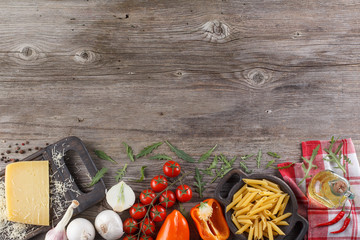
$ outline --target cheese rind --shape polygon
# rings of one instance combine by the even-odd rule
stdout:
[[[10,164],[6,166],[5,179],[6,204],[7,218],[10,221],[36,225],[42,225],[49,226],[49,161],[25,161]]]

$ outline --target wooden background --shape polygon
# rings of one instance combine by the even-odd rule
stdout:
[[[257,152],[260,147],[264,151],[274,151],[284,156],[280,161],[300,161],[300,142],[313,139],[329,139],[332,135],[352,138],[358,151],[360,147],[359,117],[360,63],[360,5],[355,1],[343,0],[300,1],[296,0],[182,1],[163,0],[145,1],[75,1],[71,0],[57,1],[4,0],[0,2],[0,148],[2,153],[10,146],[28,140],[33,147],[52,143],[64,137],[74,135],[82,139],[90,151],[100,148],[119,162],[119,168],[129,161],[120,142],[125,141],[134,148],[135,153],[153,142],[167,140],[197,158],[217,143],[216,153],[223,153],[229,157]],[[145,186],[131,181],[138,177],[140,166],[147,165],[145,185],[154,176],[161,172],[162,162],[140,159],[130,165],[125,180],[139,193]],[[112,167],[104,179],[107,188],[115,184],[115,167],[92,154],[98,168],[106,166]],[[274,169],[263,170],[268,158],[264,158],[263,167],[257,170],[253,161],[247,162],[254,171],[279,175]],[[92,220],[103,206],[99,204],[81,215]],[[207,187],[205,197],[212,197],[216,183]],[[200,200],[195,193],[192,202],[184,205],[188,209]],[[180,161],[184,169],[193,169],[194,165]],[[21,158],[29,154],[28,150],[24,155],[10,153],[10,157]],[[170,153],[164,144],[157,152]],[[6,164],[1,162],[0,167],[4,168]],[[200,166],[207,167],[209,161]],[[190,176],[186,181],[193,183]]]

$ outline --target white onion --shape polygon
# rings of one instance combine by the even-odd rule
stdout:
[[[71,240],[94,240],[95,236],[95,231],[94,227],[92,223],[86,219],[82,218],[75,218],[77,219],[72,220],[68,226],[66,231],[68,239]]]
[[[113,210],[117,212],[121,212],[131,207],[135,202],[135,194],[131,187],[126,184],[126,183],[122,181],[110,188],[108,192],[106,194],[106,199],[108,203],[112,208]]]
[[[121,238],[124,233],[123,230],[123,224],[121,219],[119,215],[115,212],[111,210],[105,210],[98,214],[95,220],[95,227],[98,232],[104,239],[109,240],[116,240]]]

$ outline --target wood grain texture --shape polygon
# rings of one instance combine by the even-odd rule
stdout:
[[[259,149],[277,152],[284,156],[281,160],[300,161],[300,142],[312,139],[328,139],[333,135],[352,138],[358,152],[360,148],[359,98],[360,88],[359,75],[360,51],[359,4],[353,1],[295,1],[262,1],[256,0],[224,1],[92,1],[28,1],[4,1],[0,1],[0,138],[7,141],[0,143],[0,151],[6,151],[9,145],[29,140],[31,146],[43,146],[47,142],[52,143],[64,137],[74,135],[82,139],[90,151],[101,148],[119,162],[119,168],[128,162],[121,141],[127,141],[137,153],[148,144],[158,141],[169,140],[196,158],[217,143],[217,152],[230,156],[254,153]],[[163,161],[153,162],[145,159],[131,163],[126,178],[137,193],[144,188],[143,184],[131,182],[138,177],[141,165],[150,165],[146,171],[146,185],[161,169]],[[104,179],[107,188],[115,184],[115,167],[92,154],[98,168],[111,167]],[[92,220],[103,205],[91,209],[82,215]],[[255,169],[255,161],[247,162],[254,171],[279,175],[275,170]],[[208,185],[205,196],[211,197],[216,184]],[[196,194],[191,203],[184,204],[188,209],[200,200]],[[193,169],[193,164],[181,162],[184,169]],[[170,153],[164,144],[156,152]],[[209,162],[203,162],[200,167],[208,166]],[[4,168],[6,164],[1,162],[0,167]],[[10,153],[14,157],[23,157]]]

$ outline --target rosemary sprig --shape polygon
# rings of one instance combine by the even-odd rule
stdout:
[[[127,170],[127,168],[128,164],[126,163],[123,168],[119,170],[116,172],[117,174],[115,178],[118,183],[125,175]]]
[[[256,157],[257,167],[258,168],[260,168],[260,164],[262,157],[262,151],[260,148]]]
[[[123,142],[122,144],[125,146],[127,155],[128,155],[129,159],[133,162],[135,161],[134,156],[133,150],[127,143]]]
[[[212,162],[208,168],[204,170],[202,170],[203,173],[207,175],[212,176],[214,175],[212,171],[214,169],[215,169],[218,163],[218,157],[216,154]]]
[[[159,154],[152,156],[148,159],[153,160],[171,160],[173,159],[169,156],[165,154]]]
[[[240,162],[240,167],[244,169],[245,173],[249,173],[248,174],[252,172],[253,171],[249,169],[245,162],[241,161]]]
[[[281,158],[281,156],[274,152],[267,152],[268,155],[275,158],[279,158],[277,159]]]
[[[270,161],[269,161],[266,166],[265,169],[269,168],[275,161],[275,159]]]
[[[142,182],[144,180],[145,176],[145,168],[146,170],[147,166],[142,166],[140,170],[140,174],[141,174],[140,178],[137,180],[135,181],[138,182]]]
[[[108,170],[108,168],[102,168],[102,169],[98,171],[94,177],[92,179],[91,183],[89,184],[89,188],[90,187],[96,184],[105,174]]]
[[[217,145],[217,143],[215,146],[201,156],[198,161],[200,163],[207,160],[211,155],[214,150],[216,149]]]
[[[302,167],[305,173],[305,175],[298,184],[300,186],[301,183],[306,179],[310,177],[309,174],[310,170],[314,168],[315,169],[317,169],[317,166],[313,164],[313,162],[317,154],[320,147],[320,144],[313,150],[312,155],[309,160],[304,157],[301,158],[305,161],[304,162],[308,163],[308,169],[303,162]]]
[[[211,182],[211,183],[215,182],[217,178],[223,178],[227,173],[233,169],[233,165],[235,161],[237,158],[237,156],[236,156],[232,159],[230,161],[222,154],[220,154],[219,157],[220,159],[223,163],[220,169],[221,170],[216,170],[216,175]]]
[[[113,163],[116,163],[116,161],[114,160],[104,152],[100,150],[96,150],[94,151],[97,156],[101,159],[109,161]]]
[[[295,164],[293,161],[291,164],[284,166],[280,167],[277,167],[269,166],[274,169],[279,169],[277,170],[282,169],[286,169],[291,167],[291,166]]]
[[[192,163],[196,162],[194,161],[196,160],[189,155],[183,151],[179,149],[173,145],[168,141],[165,141],[167,145],[168,145],[171,150],[172,151],[180,158],[188,162]]]
[[[336,141],[333,136],[330,141],[330,145],[328,149],[324,149],[324,150],[327,154],[324,160],[331,162],[333,162],[337,164],[337,167],[335,168],[339,168],[345,173],[346,173],[345,164],[345,162],[351,163],[350,159],[346,156],[342,154],[341,147],[343,146],[343,142],[341,142],[335,151],[334,153],[333,150],[333,145],[334,145]],[[341,159],[343,158],[344,160],[344,164],[341,164]]]
[[[253,154],[246,154],[246,155],[239,157],[243,160],[246,160],[251,157],[255,155]]]
[[[156,143],[155,143],[151,145],[146,147],[142,150],[136,155],[136,158],[139,158],[147,155],[151,153],[157,148],[163,144],[162,142],[158,142]]]
[[[198,168],[196,166],[195,171],[195,178],[194,176],[196,183],[195,181],[195,186],[198,187],[194,190],[199,193],[199,197],[202,198],[203,198],[203,191],[205,190],[204,188],[206,184],[207,183],[203,181],[203,176],[200,172]]]

